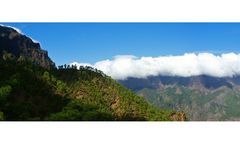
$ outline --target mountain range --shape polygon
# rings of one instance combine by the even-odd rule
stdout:
[[[240,120],[240,76],[228,77],[215,77],[204,75],[198,76],[183,77],[173,76],[153,76],[146,78],[129,78],[126,80],[120,80],[119,82],[135,92],[139,95],[143,97],[149,102],[159,107],[163,108],[167,108],[174,109],[180,111],[184,111],[189,119],[190,120],[195,120],[199,121],[206,120]]]

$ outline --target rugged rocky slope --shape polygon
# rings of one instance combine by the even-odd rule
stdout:
[[[26,59],[36,64],[49,69],[54,67],[55,65],[53,61],[48,57],[48,55],[47,51],[41,49],[40,44],[36,42],[35,42],[30,38],[20,33],[16,30],[13,28],[4,26],[0,26],[0,58],[5,59],[15,59],[21,61]]]
[[[240,120],[240,109],[239,111],[240,104],[240,76],[230,77],[226,77],[220,78],[201,75],[202,76],[186,77],[178,77],[164,76],[150,77],[146,79],[140,79],[130,78],[124,81],[120,81],[120,83],[133,90],[139,95],[143,96],[146,100],[155,105],[159,107],[164,108],[174,109],[185,112],[190,120]]]

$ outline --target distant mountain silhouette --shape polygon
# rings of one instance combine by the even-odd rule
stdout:
[[[187,77],[171,76],[151,76],[147,78],[129,78],[126,80],[119,80],[120,83],[131,89],[135,91],[137,91],[144,88],[149,88],[153,89],[160,88],[163,86],[168,85],[179,85],[187,87],[193,87],[197,89],[203,88],[208,89],[210,90],[219,88],[223,86],[225,86],[229,88],[231,88],[235,85],[240,85],[240,76],[230,77],[222,77],[224,78],[214,77],[205,75],[202,75],[198,76]]]

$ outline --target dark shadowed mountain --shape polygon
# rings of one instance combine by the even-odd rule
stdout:
[[[40,44],[37,42],[35,42],[30,38],[20,33],[13,28],[10,27],[0,26],[0,58],[7,59],[16,59],[21,61],[22,60],[27,59],[32,62],[41,66],[49,69],[55,67],[55,65],[53,61],[48,57],[48,52],[42,49],[41,50]]]

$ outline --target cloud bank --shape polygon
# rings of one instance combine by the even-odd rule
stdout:
[[[240,75],[240,54],[232,53],[227,53],[219,55],[215,55],[210,53],[188,53],[178,56],[170,56],[148,57],[141,57],[139,58],[131,55],[127,55],[115,56],[112,60],[107,59],[107,60],[100,61],[94,64],[81,63],[73,62],[78,66],[84,66],[88,65],[103,71],[106,74],[117,80],[123,80],[129,77],[140,78],[146,78],[149,76],[156,76],[160,75],[167,76],[176,76],[187,77],[201,75],[207,75],[217,77],[231,77],[236,75]]]

